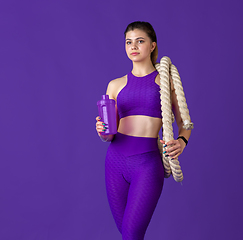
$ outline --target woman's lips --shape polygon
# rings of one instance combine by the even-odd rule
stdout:
[[[133,52],[135,53],[131,53],[131,55],[135,56],[139,54],[138,52]]]

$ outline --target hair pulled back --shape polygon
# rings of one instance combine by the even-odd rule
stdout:
[[[126,33],[130,31],[134,31],[132,30],[137,29],[144,31],[148,36],[151,40],[152,42],[156,42],[156,46],[152,53],[151,54],[151,60],[153,64],[154,65],[155,65],[158,55],[157,39],[156,34],[151,24],[147,22],[141,21],[136,21],[131,23],[130,23],[127,27],[124,33],[124,34],[126,38]]]

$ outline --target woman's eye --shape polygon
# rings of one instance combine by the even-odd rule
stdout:
[[[143,43],[144,41],[143,40],[139,40],[139,43]]]
[[[131,41],[130,43],[128,40],[127,45],[131,44]]]

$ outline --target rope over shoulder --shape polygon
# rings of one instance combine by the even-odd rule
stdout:
[[[193,129],[194,126],[191,120],[184,93],[180,77],[177,69],[172,63],[169,57],[165,56],[160,60],[160,63],[155,64],[156,69],[160,75],[160,95],[162,115],[163,135],[163,139],[166,143],[171,140],[174,140],[172,123],[174,120],[174,115],[172,111],[171,99],[170,75],[171,73],[172,80],[174,85],[176,97],[177,99],[180,113],[183,123],[183,128],[189,130]],[[172,160],[171,157],[166,157],[163,153],[163,146],[158,136],[158,144],[163,161],[165,176],[167,178],[172,174],[176,182],[181,182],[183,179],[183,175],[178,158]],[[171,147],[167,146],[166,148]]]

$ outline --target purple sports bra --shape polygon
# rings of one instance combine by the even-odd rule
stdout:
[[[136,115],[142,115],[159,118],[162,118],[161,114],[160,93],[160,89],[159,85],[155,83],[155,79],[158,73],[156,70],[155,71],[145,76],[141,77],[134,76],[131,71],[127,75],[127,83],[125,87],[118,93],[117,100],[117,105],[119,117],[120,119],[127,116]]]

